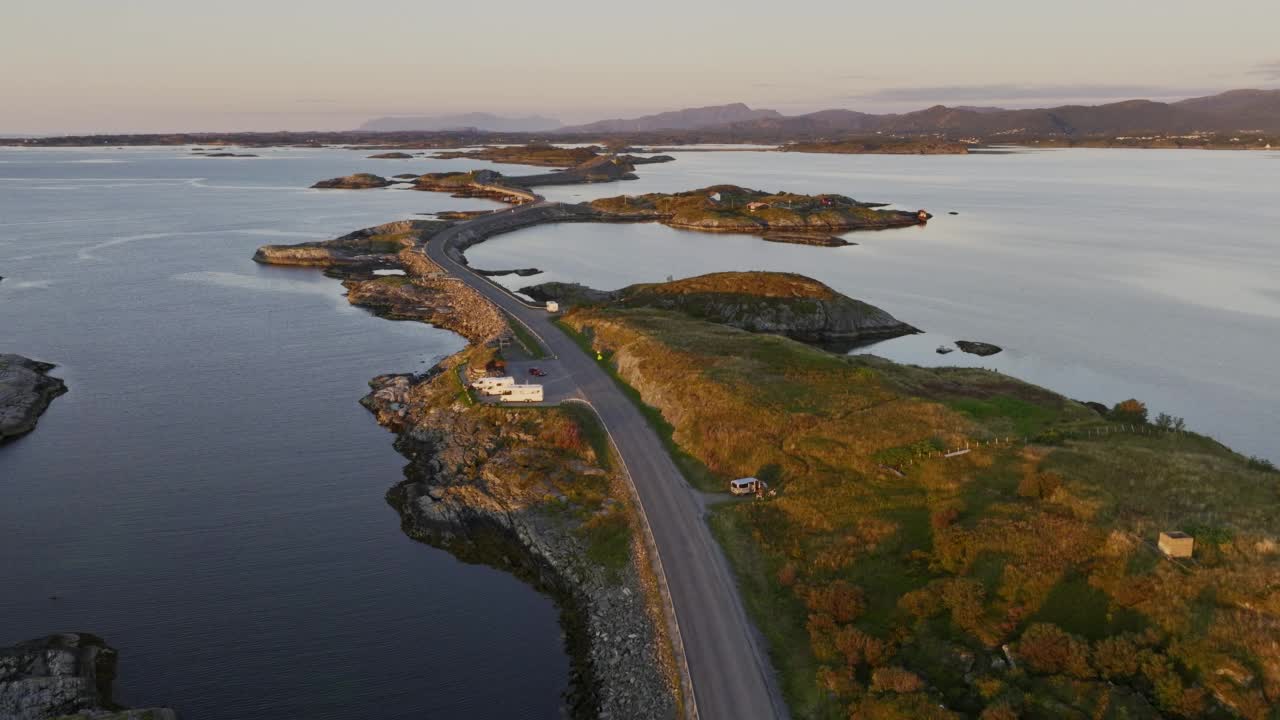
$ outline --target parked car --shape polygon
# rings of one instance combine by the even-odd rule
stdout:
[[[546,372],[538,368],[534,367],[529,369],[529,374],[534,376],[541,377],[546,376]]]

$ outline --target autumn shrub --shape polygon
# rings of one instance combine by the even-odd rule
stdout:
[[[1029,626],[1016,644],[1016,656],[1032,670],[1042,674],[1063,674],[1082,679],[1092,677],[1094,673],[1089,663],[1087,642],[1080,638],[1070,634],[1049,623],[1036,623]]]
[[[1138,400],[1132,398],[1120,402],[1113,406],[1107,417],[1116,422],[1135,424],[1146,424],[1148,420],[1148,410],[1145,404]]]
[[[844,657],[847,664],[851,666],[859,666],[864,665],[874,667],[882,665],[892,656],[893,649],[890,643],[870,635],[852,626],[844,626],[837,631],[834,640],[835,647]]]
[[[794,562],[787,562],[777,571],[777,582],[783,587],[790,587],[795,584],[797,575],[797,568]]]
[[[930,525],[935,531],[944,529],[952,525],[958,518],[960,513],[958,509],[954,507],[945,507],[933,511],[930,516]]]
[[[840,580],[825,586],[810,589],[807,594],[806,603],[810,610],[815,613],[830,615],[837,622],[848,623],[860,616],[865,609],[865,598],[862,590],[846,581]]]
[[[1019,720],[1019,713],[1012,706],[1003,702],[990,705],[983,709],[979,716],[979,720]]]
[[[1102,639],[1094,644],[1092,659],[1094,666],[1103,678],[1112,680],[1130,677],[1137,674],[1140,668],[1140,648],[1132,636],[1125,634]]]
[[[1205,696],[1203,688],[1187,688],[1177,670],[1169,659],[1150,650],[1145,650],[1141,653],[1140,666],[1142,674],[1149,682],[1158,707],[1169,714],[1188,718],[1197,717],[1204,710]]]
[[[1049,472],[1036,472],[1032,471],[1025,474],[1019,483],[1017,490],[1018,495],[1022,497],[1042,499],[1048,498],[1062,485],[1062,480],[1059,475]]]
[[[873,671],[871,681],[871,690],[875,692],[884,692],[907,693],[916,692],[924,688],[924,683],[920,677],[914,673],[900,667],[893,666],[877,668]]]

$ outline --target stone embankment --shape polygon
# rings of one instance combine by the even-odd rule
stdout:
[[[516,410],[484,406],[469,407],[459,399],[454,375],[467,356],[465,352],[441,364],[430,379],[422,381],[406,376],[380,376],[371,382],[373,392],[362,401],[388,427],[400,434],[395,446],[411,460],[406,480],[388,493],[388,501],[401,513],[403,530],[412,537],[446,549],[464,559],[509,570],[556,598],[574,667],[569,700],[571,715],[583,718],[669,718],[675,715],[672,663],[656,610],[656,583],[639,569],[650,567],[640,544],[630,541],[633,510],[622,479],[588,451],[582,458],[565,451],[577,437],[560,412]],[[610,562],[608,553],[622,553]]]
[[[66,716],[90,720],[176,720],[177,716],[172,709],[162,708],[126,710],[112,701],[112,684],[116,674],[117,654],[99,637],[84,633],[66,633],[53,635],[0,649],[0,718],[7,720],[37,720]]]
[[[0,354],[0,443],[25,434],[34,429],[40,416],[45,412],[53,399],[68,391],[62,380],[51,377],[46,374],[56,366],[12,354]]]

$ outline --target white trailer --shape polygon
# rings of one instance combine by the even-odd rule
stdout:
[[[471,383],[471,387],[479,392],[488,395],[496,395],[500,394],[505,390],[515,385],[515,379],[510,376],[504,376],[502,377],[483,377],[476,380]]]
[[[543,386],[539,384],[514,384],[516,385],[503,386],[500,391],[500,399],[505,402],[540,402],[544,400]]]
[[[559,306],[558,302],[554,301],[546,301],[546,311],[550,313],[555,313],[559,311]]]

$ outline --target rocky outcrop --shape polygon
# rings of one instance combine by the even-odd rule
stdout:
[[[543,302],[552,300],[571,305],[598,304],[612,302],[618,298],[618,292],[614,292],[597,290],[578,283],[548,282],[520,288],[519,292],[538,302]]]
[[[634,164],[619,156],[602,155],[561,171],[542,174],[510,177],[503,180],[507,183],[527,188],[552,185],[585,184],[638,179],[634,172]]]
[[[468,286],[449,277],[420,250],[422,244],[452,223],[426,220],[405,220],[359,230],[333,240],[286,246],[264,245],[255,252],[254,261],[267,264],[325,267],[326,273],[342,279],[350,303],[368,308],[380,316],[398,320],[417,320],[456,332],[475,343],[482,343],[508,332],[507,320],[496,308]],[[401,269],[404,275],[375,275],[377,269]]]
[[[410,154],[402,152],[388,152],[368,156],[368,159],[410,159],[414,156]]]
[[[268,245],[260,247],[253,257],[254,261],[264,264],[325,267],[346,266],[397,266],[396,254],[404,249],[424,241],[450,225],[446,222],[423,220],[407,220],[389,223],[356,231],[333,240],[287,245]]]
[[[496,270],[472,269],[477,274],[492,277],[496,277],[514,275],[522,277],[526,277],[541,274],[543,271],[537,268],[520,268],[516,269]]]
[[[358,173],[351,175],[317,182],[310,187],[320,189],[367,189],[387,187],[393,182],[380,176],[368,173]]]
[[[629,154],[621,154],[616,156],[621,160],[633,165],[652,164],[671,162],[675,160],[674,156],[666,155],[640,156]]]
[[[851,345],[920,332],[879,308],[843,295],[815,280],[797,274],[766,272],[723,272],[658,284],[633,285],[614,292],[601,292],[573,284],[551,283],[524,288],[522,292],[537,300],[561,300],[567,303],[614,304],[624,307],[651,307],[678,311],[693,317],[750,331],[783,335],[804,342],[827,345]]]
[[[176,714],[168,709],[124,710],[112,702],[112,685],[116,672],[117,654],[101,638],[87,633],[66,633],[53,635],[0,649],[0,717],[9,720],[37,720],[70,715],[97,720],[176,720]]]
[[[1002,348],[993,344],[983,342],[975,341],[958,340],[955,343],[963,352],[985,357],[997,354],[1002,352]]]
[[[53,399],[65,393],[67,389],[62,380],[46,375],[55,365],[37,361],[13,354],[0,354],[0,444],[27,433],[34,429],[40,416],[44,413]]]
[[[384,424],[398,432],[397,448],[411,460],[406,481],[388,493],[389,503],[401,513],[403,529],[409,536],[446,549],[467,561],[491,564],[521,577],[556,598],[574,667],[569,703],[572,716],[580,718],[669,718],[675,715],[671,662],[652,610],[656,584],[636,568],[648,567],[639,543],[629,541],[632,512],[622,479],[581,442],[564,410],[525,411],[483,406],[468,407],[459,400],[453,375],[465,361],[465,353],[444,362],[425,382],[401,375],[377,377],[370,383],[374,391],[362,401]]]

